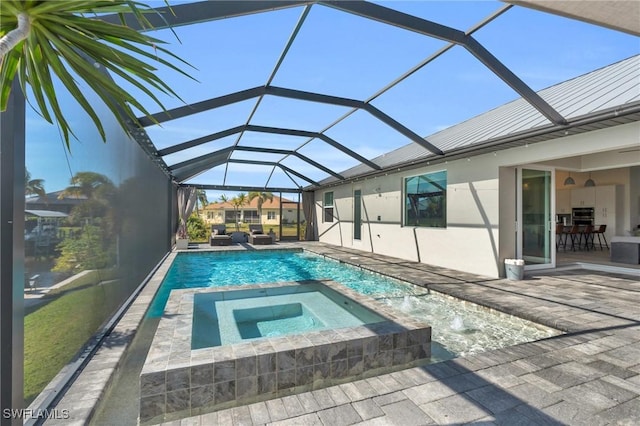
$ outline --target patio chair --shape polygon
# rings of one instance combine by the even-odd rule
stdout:
[[[225,246],[230,245],[232,241],[232,237],[226,233],[226,225],[212,225],[211,229],[210,244],[212,246]]]
[[[255,225],[251,224],[249,227],[249,243],[253,245],[265,245],[272,244],[273,240],[271,235],[265,234],[262,225],[257,224]]]

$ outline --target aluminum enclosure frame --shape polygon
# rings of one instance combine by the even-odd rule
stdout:
[[[21,96],[13,96],[8,110],[0,114],[0,176],[3,183],[0,194],[0,345],[3,349],[0,355],[0,406],[18,408],[23,407],[23,316],[24,266],[23,249],[24,192],[25,104]],[[530,89],[474,39],[468,35],[489,21],[489,18],[467,33],[460,32],[419,19],[409,24],[401,24],[404,17],[394,14],[396,18],[386,15],[388,9],[371,3],[335,1],[331,2],[272,0],[246,0],[242,1],[208,1],[171,6],[179,14],[173,15],[168,8],[159,8],[160,14],[147,16],[156,29],[185,25],[288,8],[318,4],[373,19],[397,26],[407,25],[406,29],[419,32],[433,31],[450,38],[451,43],[387,86],[392,87],[443,53],[453,45],[462,45],[508,84],[528,94]],[[325,135],[323,130],[319,132],[251,126],[248,119],[244,129],[230,134],[246,131],[262,131],[269,133],[317,138],[322,140],[372,168],[372,174],[378,173],[383,169],[368,159],[366,164],[356,153]],[[551,120],[551,124],[539,132],[550,138],[567,127],[563,117],[556,115],[537,99],[524,96],[525,100],[538,103],[537,109]],[[199,189],[251,191],[270,190],[274,192],[301,192],[302,187],[284,187],[190,184]],[[135,139],[157,166],[173,176],[143,128],[139,128]],[[444,157],[438,157],[436,162],[468,153],[497,148],[498,144],[510,144],[510,137],[500,141],[489,142],[484,146],[471,147],[453,152],[446,152]],[[297,176],[318,188],[320,184],[277,162],[261,162],[228,159],[224,162],[266,165],[280,168],[287,174]],[[606,120],[619,120],[618,113],[607,112],[611,117],[590,117],[569,123],[570,128],[588,125],[591,119]],[[2,416],[0,422],[1,426],[23,424],[19,419],[8,419]],[[119,23],[118,16],[103,16],[98,19]],[[357,101],[359,106],[368,104],[386,89],[364,101]],[[129,26],[142,30],[149,30],[138,26],[134,20],[126,20]],[[634,113],[629,119],[637,120],[640,113],[640,106],[636,106]],[[533,132],[513,138],[521,141],[534,136]],[[349,115],[359,109],[355,106]],[[264,96],[264,94],[257,93],[254,97]],[[295,155],[293,150],[285,155]],[[271,87],[269,81],[264,87]],[[416,167],[408,164],[402,167]],[[12,90],[16,95],[20,90]],[[304,95],[311,98],[314,94]]]
[[[385,113],[369,103],[353,99],[273,86],[260,86],[233,93],[227,95],[153,114],[148,117],[138,117],[139,124],[144,127],[180,118],[212,109],[240,102],[260,96],[270,95],[281,97],[353,108],[362,109],[408,138],[413,142],[420,145],[437,155],[444,155],[443,151],[431,144],[423,138]]]
[[[0,406],[3,410],[8,408],[17,409],[24,408],[24,372],[24,285],[25,281],[24,266],[25,260],[24,256],[25,162],[25,111],[26,103],[19,86],[18,80],[15,79],[6,112],[0,112],[0,180],[3,184],[0,188],[0,348],[0,378]],[[23,425],[23,419],[2,414],[0,418],[0,426]]]
[[[348,1],[256,1],[238,2],[218,0],[179,5],[171,8],[177,17],[166,8],[159,8],[159,17],[152,22],[156,29],[209,21],[292,7],[305,6],[302,14],[265,85],[247,89],[166,111],[139,118],[139,126],[144,127],[254,98],[259,98],[244,125],[188,141],[157,151],[158,157],[230,135],[240,133],[227,159],[239,145],[245,131],[250,131],[251,121],[263,97],[270,95],[312,102],[317,102],[349,107],[353,110],[320,132],[301,130],[294,134],[288,129],[272,130],[272,133],[299,136],[309,136],[309,140],[285,155],[279,164],[291,155],[299,157],[297,151],[314,139],[321,139],[355,159],[375,170],[381,167],[352,151],[344,145],[333,140],[329,141],[323,135],[326,130],[358,110],[364,110],[417,144],[438,156],[445,157],[446,153],[369,103],[375,98],[433,60],[455,45],[461,45],[486,67],[519,94],[555,126],[566,126],[566,119],[561,115],[471,36],[473,32],[485,25],[512,6],[508,4],[467,32],[462,31],[379,5],[360,0]],[[363,17],[451,43],[365,101],[279,87],[270,85],[304,22],[311,6],[316,4]],[[334,177],[339,172],[324,165],[321,170]],[[177,180],[183,184],[186,174],[181,174]],[[214,167],[223,163],[214,160],[209,166]],[[256,131],[266,130],[265,126],[256,126]],[[226,168],[223,183],[226,187],[227,174]],[[196,174],[204,172],[207,168],[199,168]],[[110,16],[105,18],[112,21],[116,18]],[[283,153],[277,150],[263,152]],[[175,165],[168,170],[176,170]],[[137,27],[143,31],[148,29]]]
[[[158,155],[163,156],[171,154],[235,134],[247,131],[274,134],[315,138],[320,139],[335,148],[375,170],[381,170],[381,167],[322,133],[301,130],[252,125],[238,126],[198,138],[179,144],[168,147],[157,151]]]

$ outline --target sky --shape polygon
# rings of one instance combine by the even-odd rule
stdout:
[[[366,101],[388,84],[447,44],[439,40],[338,11],[321,5],[314,5],[270,85]],[[179,40],[168,30],[155,31],[150,34],[167,42],[167,48],[191,64],[194,68],[184,68],[194,81],[166,68],[157,71],[183,100],[159,96],[166,108],[173,108],[266,84],[287,41],[301,16],[303,7],[288,9],[173,28]],[[640,40],[630,35],[581,22],[515,6],[473,35],[477,40],[528,85],[536,91],[640,53]],[[517,94],[462,47],[456,46],[371,102],[373,105],[416,133],[425,137],[518,98]],[[349,108],[268,96],[230,105],[147,128],[152,141],[160,149],[246,123],[320,132],[348,112]],[[27,110],[27,168],[34,178],[44,178],[47,192],[67,187],[71,174],[90,168],[99,170],[104,163],[104,173],[118,173],[99,158],[95,132],[86,129],[72,145],[72,155],[65,154],[57,129]],[[246,132],[239,141],[237,134],[164,157],[169,165],[235,144],[293,150],[304,144],[300,153],[338,172],[356,165],[357,161],[317,139]],[[407,144],[411,141],[364,111],[358,111],[324,133],[369,159]],[[505,5],[498,1],[392,1],[376,3],[466,32]],[[195,183],[294,187],[294,182],[277,167],[235,165],[208,170],[189,181]],[[327,177],[326,173],[294,157],[288,157],[282,163],[317,181]],[[283,155],[235,152],[232,158],[280,161]],[[209,201],[217,199],[222,192],[210,191]],[[308,182],[294,177],[295,185],[307,186]],[[145,101],[145,105],[154,113],[160,109]],[[75,116],[74,120],[82,125],[87,117]],[[148,4],[162,6],[165,2],[155,1]]]

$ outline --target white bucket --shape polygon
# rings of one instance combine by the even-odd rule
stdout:
[[[523,280],[524,276],[524,260],[520,259],[505,259],[505,268],[506,278],[510,280]]]

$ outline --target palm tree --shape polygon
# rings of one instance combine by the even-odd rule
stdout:
[[[273,201],[274,195],[270,192],[250,192],[248,195],[248,202],[250,203],[253,199],[257,198],[257,207],[259,218],[260,224],[262,224],[262,207],[264,202],[268,200],[269,201]]]
[[[218,202],[221,203],[225,203],[229,202],[229,197],[225,194],[223,194],[219,196]],[[225,224],[226,224],[226,215],[225,211],[226,211],[223,207],[223,216],[222,223]]]
[[[114,191],[115,187],[112,181],[104,175],[94,172],[77,172],[70,180],[71,185],[63,190],[58,197],[60,199],[71,196],[72,197],[85,197],[88,199],[107,199]]]
[[[55,75],[91,118],[102,138],[106,142],[105,131],[97,114],[76,82],[76,75],[95,92],[112,112],[124,131],[131,134],[138,119],[131,106],[148,116],[149,112],[139,100],[140,96],[130,94],[122,89],[120,82],[112,80],[104,71],[109,71],[135,87],[164,110],[163,106],[152,90],[156,90],[171,96],[178,96],[156,73],[155,64],[160,64],[188,76],[181,68],[160,57],[158,53],[166,54],[173,58],[185,63],[160,45],[164,42],[124,25],[124,14],[133,16],[143,28],[152,28],[145,16],[152,8],[135,0],[67,0],[45,1],[1,0],[0,6],[0,111],[6,110],[12,84],[16,74],[20,76],[21,87],[25,96],[31,92],[42,117],[51,123],[57,122],[69,149],[69,138],[73,133],[62,112],[53,82]],[[108,14],[120,14],[122,25],[112,24],[94,17]]]
[[[197,189],[196,192],[196,212],[200,211],[199,210],[199,205],[202,205],[203,208],[207,206],[209,203],[206,192],[204,189]]]
[[[71,179],[71,185],[64,189],[58,196],[59,200],[68,197],[86,199],[82,203],[75,206],[72,210],[71,215],[73,219],[78,220],[92,219],[103,217],[108,218],[109,226],[115,225],[115,218],[112,217],[115,213],[113,206],[117,190],[112,181],[107,177],[101,174],[93,172],[77,172]]]
[[[236,231],[239,231],[238,210],[244,205],[247,204],[247,195],[243,193],[239,193],[239,194],[232,198],[230,201],[234,208],[234,212],[235,220]]]
[[[30,195],[36,195],[44,199],[46,196],[46,192],[44,188],[44,179],[31,179],[31,175],[29,171],[25,169],[25,195],[29,196]]]

